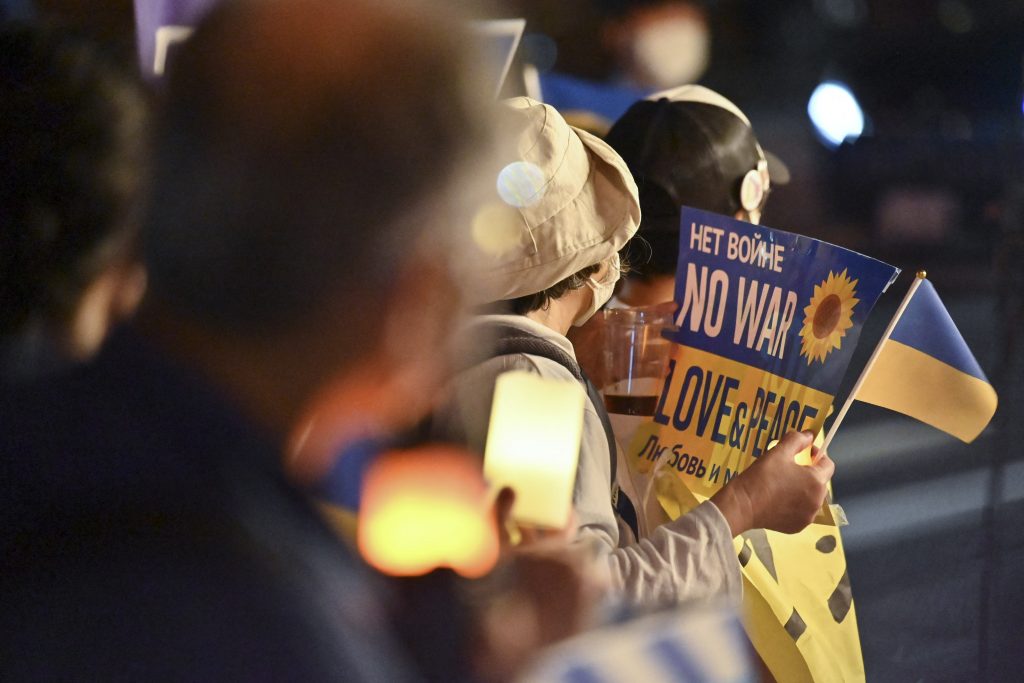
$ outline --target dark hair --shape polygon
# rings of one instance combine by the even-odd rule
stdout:
[[[600,270],[601,262],[582,269],[542,291],[512,299],[502,303],[506,305],[507,310],[520,315],[524,315],[530,312],[547,308],[552,300],[559,299],[570,291],[582,288],[590,277]]]
[[[740,187],[745,174],[756,167],[760,158],[756,139],[750,126],[730,111],[714,105],[695,102],[674,102],[664,99],[636,102],[613,126],[605,139],[625,160],[638,185],[642,217],[638,235],[649,243],[651,255],[649,262],[636,259],[633,271],[641,277],[675,273],[678,251],[680,207],[684,205],[721,214],[733,215],[740,210]]]
[[[448,199],[448,184],[481,136],[480,112],[468,88],[463,51],[455,27],[440,25],[443,20],[370,0],[346,2],[289,0],[254,3],[225,2],[212,11],[171,64],[166,99],[157,134],[157,166],[145,247],[153,299],[210,326],[248,336],[287,330],[330,298],[352,304],[352,327],[376,321],[381,290],[393,285],[396,271],[427,224],[424,206]]]
[[[141,94],[133,77],[86,40],[63,28],[9,24],[0,27],[0,333],[17,334],[37,318],[61,325],[70,317],[85,290],[98,274],[133,247],[145,149],[145,114]]]

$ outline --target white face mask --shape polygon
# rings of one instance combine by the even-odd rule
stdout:
[[[696,82],[706,70],[709,61],[710,43],[707,28],[702,22],[686,18],[674,18],[641,29],[633,43],[633,56],[638,75],[647,85],[657,88],[665,88]]]
[[[611,299],[615,286],[618,281],[620,272],[620,262],[619,255],[615,253],[610,262],[610,268],[600,282],[591,277],[586,281],[586,285],[592,290],[592,297],[588,308],[581,312],[573,322],[573,326],[579,327],[583,325],[603,306]]]

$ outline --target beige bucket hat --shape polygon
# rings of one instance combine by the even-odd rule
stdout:
[[[501,134],[514,142],[512,158],[503,166],[496,183],[500,209],[477,217],[473,230],[477,249],[471,267],[474,283],[472,297],[479,302],[506,300],[542,291],[583,268],[600,262],[616,253],[637,231],[640,215],[637,187],[623,159],[603,140],[568,125],[555,108],[521,96],[504,102]]]

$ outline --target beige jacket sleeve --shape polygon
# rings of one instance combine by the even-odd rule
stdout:
[[[715,505],[709,501],[676,520],[659,526],[645,538],[635,542],[619,532],[619,526],[610,502],[610,464],[607,439],[596,410],[587,403],[574,506],[581,539],[590,539],[607,563],[611,585],[627,602],[648,606],[662,605],[692,600],[722,600],[738,604],[742,594],[742,581],[728,523]]]
[[[656,606],[692,600],[724,600],[738,605],[742,590],[738,562],[733,549],[728,523],[713,503],[708,502],[676,520],[655,528],[648,538],[636,542],[621,533],[611,503],[611,471],[607,438],[594,406],[587,400],[579,468],[573,494],[573,510],[581,541],[589,539],[596,548],[602,565],[606,564],[609,582],[614,592],[632,604]],[[460,418],[467,431],[468,440],[481,450],[491,402],[481,399],[480,388],[493,387],[496,376],[510,370],[524,370],[544,376],[575,381],[565,369],[547,358],[518,355],[491,360],[463,375]]]
[[[633,604],[655,606],[691,600],[708,599],[738,603],[741,596],[741,576],[727,522],[713,503],[706,502],[687,515],[657,528],[645,538],[634,543],[631,533],[621,534],[610,500],[610,460],[607,438],[595,409],[588,400],[585,411],[584,426],[574,497],[574,511],[581,541],[588,541],[597,548],[602,570],[606,566],[610,583],[615,593]],[[455,414],[447,415],[462,425],[469,444],[482,451],[490,410],[490,400],[496,375],[513,369],[530,371],[546,377],[576,381],[567,370],[553,361],[533,356],[513,355],[490,360],[462,373],[458,382]]]

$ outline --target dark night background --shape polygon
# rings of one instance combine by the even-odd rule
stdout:
[[[992,425],[974,444],[966,445],[923,424],[866,404],[855,404],[829,453],[837,463],[834,489],[851,522],[844,532],[868,681],[1021,681],[1018,658],[1024,635],[1024,455],[1021,401],[1024,393],[1024,320],[1022,301],[1024,138],[1024,2],[1013,0],[979,2],[852,0],[726,0],[704,3],[712,33],[711,65],[700,82],[732,98],[749,116],[762,143],[785,160],[793,176],[790,185],[772,192],[763,223],[825,239],[893,263],[906,271],[874,310],[839,396],[844,399],[917,269],[925,269],[1000,395],[1000,408]],[[549,35],[558,47],[555,70],[594,80],[614,78],[614,67],[599,46],[609,3],[518,2],[531,30]],[[813,88],[826,79],[843,81],[856,96],[868,120],[863,137],[831,150],[818,140],[806,109]]]
[[[1000,395],[1000,408],[991,427],[971,446],[905,417],[856,403],[830,452],[837,465],[834,489],[851,522],[844,531],[868,681],[1021,681],[1018,657],[1024,638],[1024,412],[1024,317],[1022,313],[1024,241],[1024,109],[1024,0],[722,0],[702,3],[713,35],[710,66],[700,82],[725,94],[748,114],[763,145],[787,161],[793,182],[773,192],[763,220],[768,225],[825,239],[893,263],[906,272],[877,307],[864,333],[840,399],[844,397],[916,270],[925,269]],[[546,68],[593,80],[614,78],[614,66],[603,44],[603,25],[612,11],[629,9],[627,0],[520,0],[504,4],[494,15],[527,17],[528,46],[547,46]],[[806,112],[810,92],[826,78],[847,83],[868,117],[865,134],[833,150],[819,142]],[[36,12],[55,12],[94,31],[130,56],[134,29],[131,1],[39,0]]]

